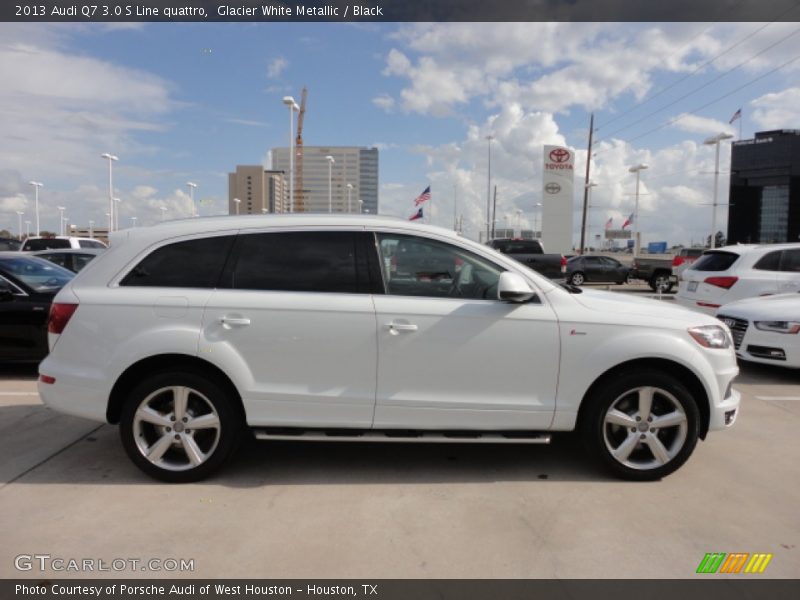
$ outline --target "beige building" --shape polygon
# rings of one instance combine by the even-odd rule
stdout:
[[[235,172],[229,174],[229,214],[237,214],[237,207],[234,199],[239,198],[238,214],[260,214],[265,212],[274,213],[286,212],[288,193],[287,179],[282,171],[267,170],[259,165],[237,165]]]
[[[296,212],[329,212],[329,162],[326,156],[333,156],[334,162],[331,168],[331,202],[330,211],[335,212],[361,212],[378,214],[378,149],[363,147],[319,146],[304,146],[302,161],[302,186],[296,185],[294,206]],[[288,151],[286,147],[272,149],[272,168],[289,173]]]

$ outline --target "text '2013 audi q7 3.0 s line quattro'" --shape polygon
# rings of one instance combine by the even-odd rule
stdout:
[[[57,294],[50,318],[50,353],[40,366],[39,390],[44,402],[56,410],[119,426],[123,446],[134,463],[150,476],[173,482],[195,481],[211,474],[231,456],[247,427],[261,439],[521,443],[545,443],[553,433],[578,429],[593,456],[620,478],[656,480],[680,468],[707,433],[734,424],[740,396],[730,385],[738,371],[729,329],[715,318],[657,302],[598,291],[567,290],[501,253],[439,228],[376,216],[328,215],[263,215],[184,220],[127,230],[112,237],[112,245]]]

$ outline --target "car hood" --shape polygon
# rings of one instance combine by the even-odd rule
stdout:
[[[800,293],[783,294],[766,296],[759,296],[740,300],[726,304],[717,310],[717,314],[720,314],[748,319],[795,320],[800,320]]]
[[[649,298],[641,298],[616,292],[593,290],[584,290],[583,293],[574,295],[575,300],[587,308],[608,314],[645,317],[652,320],[652,324],[656,325],[669,322],[673,326],[687,327],[711,324],[719,325],[719,321],[711,316],[679,306],[673,304],[669,301],[660,300]]]

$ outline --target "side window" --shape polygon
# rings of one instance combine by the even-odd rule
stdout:
[[[92,240],[79,240],[79,247],[81,248],[104,249],[105,247],[101,242]]]
[[[779,271],[782,251],[774,251],[765,255],[757,261],[753,268],[758,270],[775,271]]]
[[[64,254],[56,253],[41,256],[41,258],[44,258],[62,267],[69,268],[68,264],[68,257]]]
[[[153,251],[146,257],[120,281],[120,286],[151,287],[205,288],[216,288],[235,236],[219,236],[178,242],[163,246]]]
[[[780,270],[786,272],[793,272],[797,273],[800,272],[800,250],[791,249],[793,250],[784,250],[781,261]]]
[[[94,254],[73,254],[73,262],[74,270],[77,272],[84,268],[88,263],[96,257]]]
[[[387,293],[394,295],[480,299],[496,299],[498,280],[504,269],[461,248],[434,240],[408,235],[379,233],[377,237],[384,267],[384,280]]]
[[[312,231],[246,234],[240,235],[234,251],[235,263],[230,273],[225,275],[226,287],[251,290],[341,293],[369,293],[369,285],[362,273],[366,273],[365,269],[358,269],[359,260],[365,261],[366,257],[359,257],[357,233],[351,232]]]

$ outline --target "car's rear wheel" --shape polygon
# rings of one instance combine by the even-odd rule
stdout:
[[[157,479],[170,482],[188,482],[200,480],[212,474],[232,455],[240,440],[243,427],[243,420],[229,391],[215,381],[191,372],[159,373],[144,381],[131,392],[121,414],[120,433],[123,445],[129,457],[145,473]]]
[[[673,282],[670,281],[669,275],[665,274],[657,274],[650,280],[649,285],[653,291],[663,293],[667,293],[671,291],[673,287]]]
[[[592,403],[583,417],[582,427],[584,440],[591,453],[595,456],[614,474],[625,479],[641,481],[657,480],[673,472],[686,462],[696,446],[699,433],[699,410],[690,392],[673,376],[653,369],[623,374],[603,386],[595,397],[585,399]]]
[[[575,272],[571,274],[569,279],[569,283],[573,285],[578,286],[583,285],[585,281],[585,275],[581,272]]]

